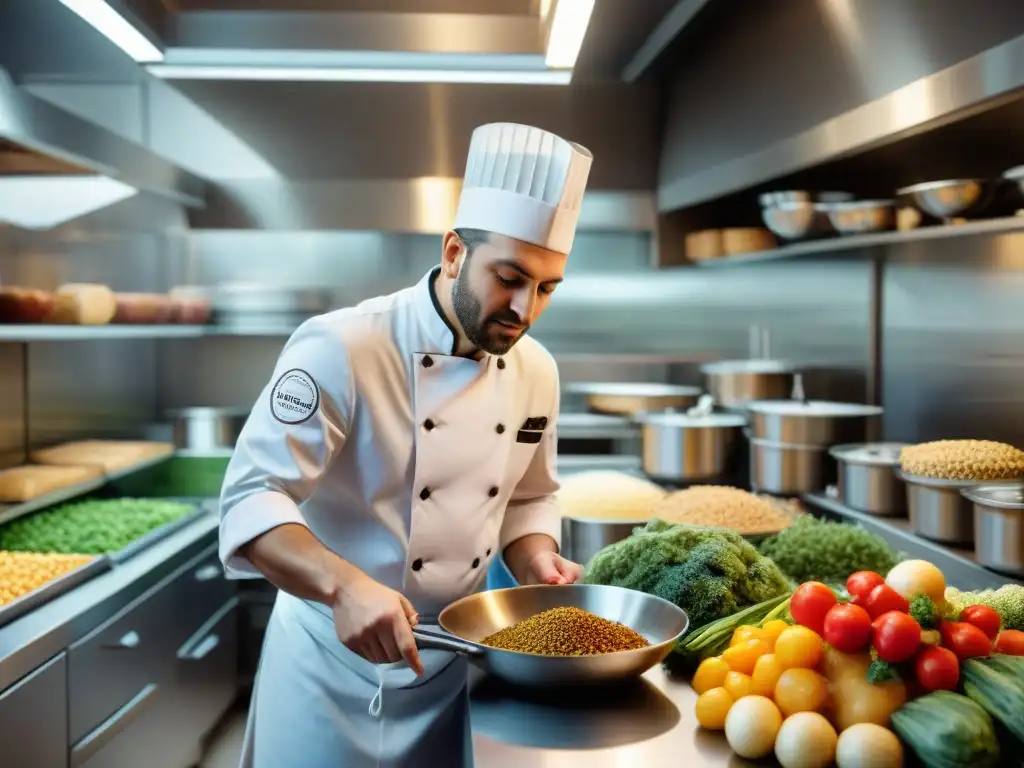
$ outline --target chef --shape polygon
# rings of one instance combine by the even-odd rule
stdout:
[[[442,239],[441,263],[412,287],[311,319],[291,336],[237,441],[221,494],[220,556],[231,578],[264,577],[279,589],[266,636],[249,715],[242,765],[257,768],[472,766],[466,660],[447,651],[417,650],[412,627],[432,627],[442,607],[481,588],[488,566],[499,554],[523,584],[565,584],[579,580],[583,568],[559,556],[560,516],[554,499],[559,382],[555,361],[527,332],[547,306],[564,273],[592,160],[587,149],[536,127],[492,123],[474,131],[454,226]]]

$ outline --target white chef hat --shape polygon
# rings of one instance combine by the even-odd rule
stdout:
[[[472,135],[464,181],[454,227],[478,229],[506,236],[561,253],[570,253],[593,156],[588,149],[536,127],[507,123],[494,123],[478,127]]]

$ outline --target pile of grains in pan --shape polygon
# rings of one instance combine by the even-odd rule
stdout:
[[[573,607],[558,607],[540,613],[484,638],[482,644],[496,649],[546,655],[571,656],[594,655],[649,647],[649,643],[644,637],[624,625],[604,619],[581,609]]]

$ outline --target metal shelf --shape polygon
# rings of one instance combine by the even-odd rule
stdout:
[[[68,486],[19,504],[0,504],[0,525],[66,501],[78,498],[101,488],[109,482],[149,468],[169,460],[174,456],[174,451],[166,454],[144,460],[138,463],[83,482]]]
[[[830,254],[841,251],[978,235],[998,234],[1024,230],[1024,215],[977,221],[960,224],[937,225],[910,230],[873,233],[826,238],[791,244],[768,250],[698,261],[685,265],[703,268],[722,268],[808,256]]]
[[[151,325],[126,325],[70,326],[38,324],[10,324],[0,326],[0,342],[37,342],[86,341],[131,339],[184,339],[219,336],[286,337],[292,334],[297,326],[251,326]]]
[[[879,535],[894,547],[912,557],[926,560],[937,566],[944,574],[948,584],[964,591],[995,588],[1007,583],[1024,583],[1017,579],[994,572],[977,563],[973,550],[949,547],[920,537],[913,533],[906,518],[883,518],[852,509],[829,497],[819,494],[806,494],[802,497],[806,504],[823,512],[827,515],[863,525],[867,529]]]

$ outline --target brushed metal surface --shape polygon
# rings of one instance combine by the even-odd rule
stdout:
[[[963,438],[990,439],[1024,446],[1024,392],[1019,385],[1024,376],[1024,315],[1020,310],[1024,286],[1024,233],[1017,232],[985,237],[902,245],[889,251],[884,276],[883,376],[884,430],[886,439],[908,442]]]
[[[210,189],[207,206],[189,214],[191,225],[197,229],[216,230],[314,231],[347,230],[440,235],[450,229],[455,216],[462,185],[461,177],[422,177],[385,180],[319,180],[305,181],[256,178],[226,181]],[[655,196],[650,192],[589,190],[582,199],[577,232],[652,232],[656,224]]]
[[[543,67],[544,42],[540,20],[537,16],[484,13],[391,12],[385,11],[361,12],[338,9],[289,13],[280,8],[272,11],[246,10],[181,12],[171,15],[165,27],[165,64],[225,63],[225,57],[236,51],[246,63],[257,64],[260,52],[316,52],[322,55],[346,52],[375,52],[386,55],[397,52],[441,54],[535,54]]]
[[[838,464],[838,484],[840,497],[844,504],[857,510],[882,516],[902,516],[906,514],[907,506],[905,489],[899,479],[895,477],[890,467],[847,463],[840,460]]]
[[[997,508],[983,504],[974,503],[974,535],[975,553],[979,563],[996,571],[1019,577],[1024,576],[1024,516],[1021,509]]]
[[[0,469],[23,463],[26,453],[25,404],[25,371],[24,362],[25,348],[20,344],[0,343]],[[0,231],[0,244],[4,241],[2,229]]]
[[[792,389],[794,375],[792,371],[753,370],[742,370],[737,363],[735,370],[720,370],[713,367],[702,371],[707,382],[707,391],[714,397],[717,404],[730,408],[745,407],[750,401],[765,400],[773,400],[788,397]],[[758,365],[757,360],[750,361],[751,369]]]
[[[642,455],[642,467],[645,474],[658,480],[676,483],[690,483],[731,478],[737,470],[743,433],[742,418],[736,423],[725,426],[686,426],[652,420],[641,425]]]
[[[665,658],[688,627],[688,619],[684,611],[670,602],[646,593],[609,586],[574,584],[558,586],[526,586],[480,592],[461,599],[446,607],[439,616],[439,624],[446,634],[413,630],[419,647],[452,651],[468,656],[483,669],[513,684],[529,686],[545,686],[602,683],[638,677]],[[544,656],[497,649],[479,644],[485,637],[546,610],[566,606],[577,607],[606,619],[624,624],[645,637],[651,645],[640,649],[588,656]]]
[[[600,82],[564,87],[467,85],[179,81],[175,88],[225,127],[284,178],[293,181],[376,181],[382,179],[463,178],[471,131],[481,124],[494,121],[520,122],[544,128],[586,146],[601,162],[595,162],[588,181],[588,191],[638,191],[649,193],[655,188],[660,135],[659,94],[655,86]],[[173,124],[173,113],[164,117]]]
[[[825,449],[808,446],[780,444],[752,438],[749,445],[750,485],[754,491],[783,496],[792,496],[820,491],[835,480],[835,464]]]
[[[747,407],[750,423],[750,433],[753,438],[788,445],[829,447],[837,444],[861,442],[867,440],[873,424],[879,423],[883,412],[880,407],[866,405],[810,401],[806,413],[802,413],[796,408],[789,408],[792,401],[786,400],[752,402]]]
[[[592,557],[605,547],[627,538],[632,535],[634,529],[645,524],[645,520],[622,521],[562,517],[562,552],[565,557],[575,562],[586,565]]]
[[[26,150],[66,161],[70,167],[114,177],[127,184],[190,206],[202,204],[205,184],[202,180],[138,144],[126,140],[117,134],[59,108],[15,85],[8,73],[0,66],[0,137]]]
[[[1024,84],[1024,8],[1013,0],[993,0],[985,14],[964,14],[957,4],[935,4],[927,0],[836,2],[783,1],[778,3],[742,3],[742,12],[716,14],[716,21],[688,38],[676,61],[665,65],[677,73],[669,88],[662,156],[659,165],[659,209],[670,210],[694,204],[816,164],[1008,92]],[[787,40],[786,55],[779,55],[779,40]]]
[[[906,480],[908,513],[911,529],[919,535],[930,540],[949,544],[962,545],[974,543],[975,529],[974,509],[972,503],[963,497],[960,492],[961,488],[952,485],[943,487]]]
[[[68,729],[66,672],[67,668],[66,654],[61,652],[12,687],[0,694],[0,737],[4,744],[3,764],[16,768],[44,767],[63,768],[67,763]]]

